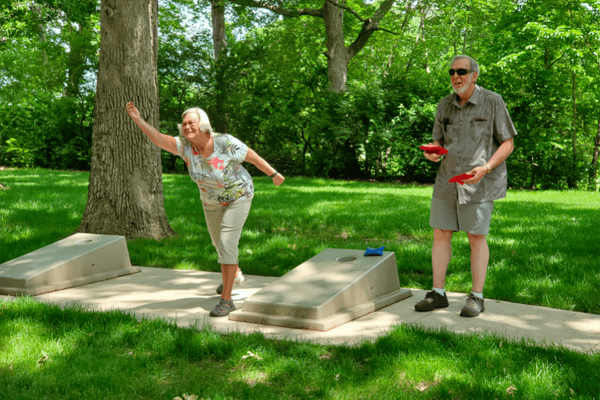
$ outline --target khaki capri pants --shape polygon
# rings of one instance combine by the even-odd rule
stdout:
[[[252,198],[235,201],[226,206],[203,206],[205,218],[212,242],[218,253],[218,262],[221,264],[227,264],[238,265],[238,246],[242,230],[251,208]]]

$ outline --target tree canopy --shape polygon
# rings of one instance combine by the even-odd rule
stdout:
[[[452,56],[466,53],[478,61],[482,71],[477,83],[502,95],[518,132],[513,155],[508,159],[510,187],[535,188],[597,188],[598,150],[600,139],[600,1],[577,2],[570,0],[371,1],[353,0],[298,0],[290,1],[228,0],[208,2],[189,0],[160,0],[158,68],[161,132],[174,135],[183,110],[199,105],[227,131],[250,145],[286,174],[356,179],[388,179],[407,182],[433,182],[437,166],[425,160],[417,146],[429,142],[437,102],[452,91],[447,71]],[[99,45],[99,1],[0,1],[0,164],[67,169],[89,169]],[[223,47],[215,54],[211,16],[217,6],[223,10]],[[345,51],[346,70],[342,85],[332,82],[332,51]],[[338,42],[333,50],[330,33],[322,15],[326,9],[336,14]],[[168,171],[185,171],[185,165],[175,157],[162,152],[163,168]],[[359,51],[349,52],[361,37]]]

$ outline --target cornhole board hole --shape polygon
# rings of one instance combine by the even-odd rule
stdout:
[[[0,294],[11,295],[35,295],[114,278],[120,276],[140,272],[140,268],[131,265],[125,238],[121,236],[103,235],[78,233],[50,245],[4,263],[0,265]]]
[[[411,296],[411,290],[400,287],[395,254],[391,252],[384,252],[382,256],[365,256],[362,250],[326,249],[246,299],[242,310],[229,315],[230,320],[322,331],[326,331]]]

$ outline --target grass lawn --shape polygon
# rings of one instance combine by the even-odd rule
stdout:
[[[207,400],[244,399],[491,399],[598,399],[600,391],[600,353],[588,355],[556,347],[543,348],[526,341],[511,341],[487,334],[459,335],[441,330],[426,330],[409,326],[399,326],[376,342],[353,347],[321,345],[266,339],[260,334],[245,335],[233,334],[223,336],[209,330],[183,329],[161,320],[138,320],[119,311],[103,312],[87,311],[75,306],[65,309],[40,303],[29,298],[19,298],[13,301],[0,300],[0,400],[74,399],[185,399],[184,394]]]
[[[275,187],[269,178],[255,178],[256,196],[240,242],[240,266],[246,274],[280,276],[327,248],[363,249],[382,246],[396,254],[401,286],[430,290],[432,283],[430,258],[433,233],[428,224],[432,187],[300,178],[288,178],[282,187]],[[591,313],[600,314],[600,198],[597,192],[573,191],[509,191],[507,198],[496,202],[488,243],[490,248],[490,263],[484,295],[488,298]],[[0,244],[2,248],[0,263],[28,253],[72,234],[79,225],[86,202],[89,173],[40,170],[6,170],[0,172],[0,182],[12,189],[0,192]],[[180,236],[160,241],[148,240],[132,240],[127,243],[132,264],[151,267],[221,271],[206,227],[197,187],[186,175],[164,175],[165,210],[172,226]],[[447,290],[468,293],[471,287],[469,244],[465,233],[458,233],[453,240],[453,256],[447,275]]]
[[[378,341],[357,346],[330,346],[265,339],[261,334],[224,336],[207,329],[183,329],[166,320],[138,320],[121,311],[99,312],[75,306],[64,308],[40,303],[26,296],[11,300],[0,300],[0,400],[55,399],[184,399],[190,395],[206,400],[234,399],[600,399],[600,353],[584,354],[559,347],[538,345],[526,340],[516,341],[489,334],[460,334],[411,326],[399,326]],[[241,241],[241,265],[246,274],[279,276],[328,247],[358,249],[381,246],[396,253],[402,287],[431,288],[430,250],[433,236],[428,224],[431,187],[299,178],[287,179],[283,187],[274,187],[268,179],[255,179],[257,195]],[[489,242],[491,257],[485,295],[490,298],[599,314],[600,206],[597,192],[529,192],[511,191],[506,199],[497,202]],[[71,235],[80,222],[86,200],[89,173],[36,170],[1,170],[0,182],[11,189],[0,193],[0,264]],[[218,265],[205,224],[196,186],[186,176],[164,175],[165,209],[178,237],[161,241],[137,240],[127,242],[133,265],[218,271]],[[470,288],[469,247],[465,235],[457,235],[453,241],[453,259],[449,269],[447,290],[467,292]]]

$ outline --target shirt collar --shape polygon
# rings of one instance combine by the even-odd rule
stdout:
[[[481,90],[479,86],[475,84],[475,88],[473,93],[467,102],[468,103],[472,103],[477,106],[479,100],[480,92]],[[455,93],[453,102],[457,105],[459,105],[459,98],[458,94]]]

